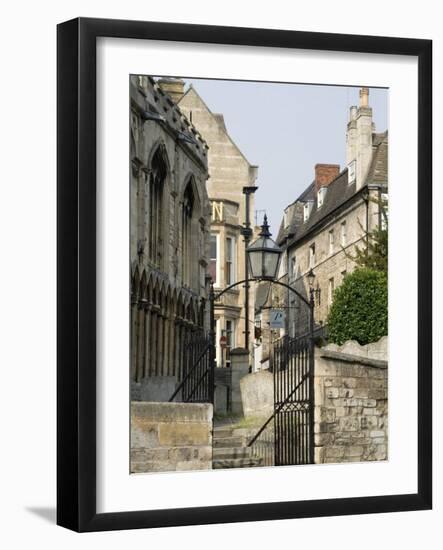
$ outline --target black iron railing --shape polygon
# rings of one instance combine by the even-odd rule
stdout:
[[[169,400],[169,402],[176,401],[200,403],[214,403],[214,351],[211,339],[202,333],[190,336],[184,347],[183,370],[183,376],[180,383]]]
[[[275,440],[274,423],[273,421],[274,415],[272,415],[261,428],[248,445],[251,449],[251,455],[255,458],[261,459],[261,466],[275,466]]]

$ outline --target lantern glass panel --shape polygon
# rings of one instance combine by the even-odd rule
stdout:
[[[248,252],[249,257],[250,275],[254,278],[260,278],[262,275],[262,252],[258,250],[256,251],[252,250]]]
[[[263,277],[275,279],[277,275],[277,271],[279,260],[279,254],[274,251],[263,252],[264,256],[263,268]]]

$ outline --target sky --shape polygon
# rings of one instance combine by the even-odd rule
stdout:
[[[266,210],[274,237],[276,236],[285,207],[296,199],[313,180],[315,163],[338,163],[342,169],[345,165],[346,129],[350,105],[358,105],[359,87],[351,87],[216,80],[194,79],[183,78],[187,84],[191,83],[213,113],[222,113],[229,134],[251,164],[258,165],[257,191],[255,195],[255,207],[260,225]],[[369,103],[373,110],[373,118],[378,133],[388,128],[388,90],[370,88]]]

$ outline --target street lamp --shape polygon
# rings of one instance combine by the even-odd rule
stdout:
[[[315,297],[317,300],[319,306],[320,300],[320,296],[321,290],[318,286],[318,282],[317,284],[317,288],[315,290],[314,288],[315,272],[314,274],[312,267],[307,274],[308,286],[309,284],[310,300],[313,305],[315,302]]]
[[[312,269],[313,268],[311,268],[308,273],[307,276],[309,287],[311,291],[312,291],[315,278],[315,275]]]
[[[267,217],[265,214],[259,237],[247,248],[247,252],[249,263],[249,270],[253,279],[264,280],[269,280],[274,281],[277,277],[278,270],[282,249],[270,238],[271,235],[267,221]]]

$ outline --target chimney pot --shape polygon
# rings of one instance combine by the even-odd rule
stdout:
[[[368,99],[369,93],[369,88],[365,87],[362,87],[360,90],[360,107],[368,107],[369,103]]]

